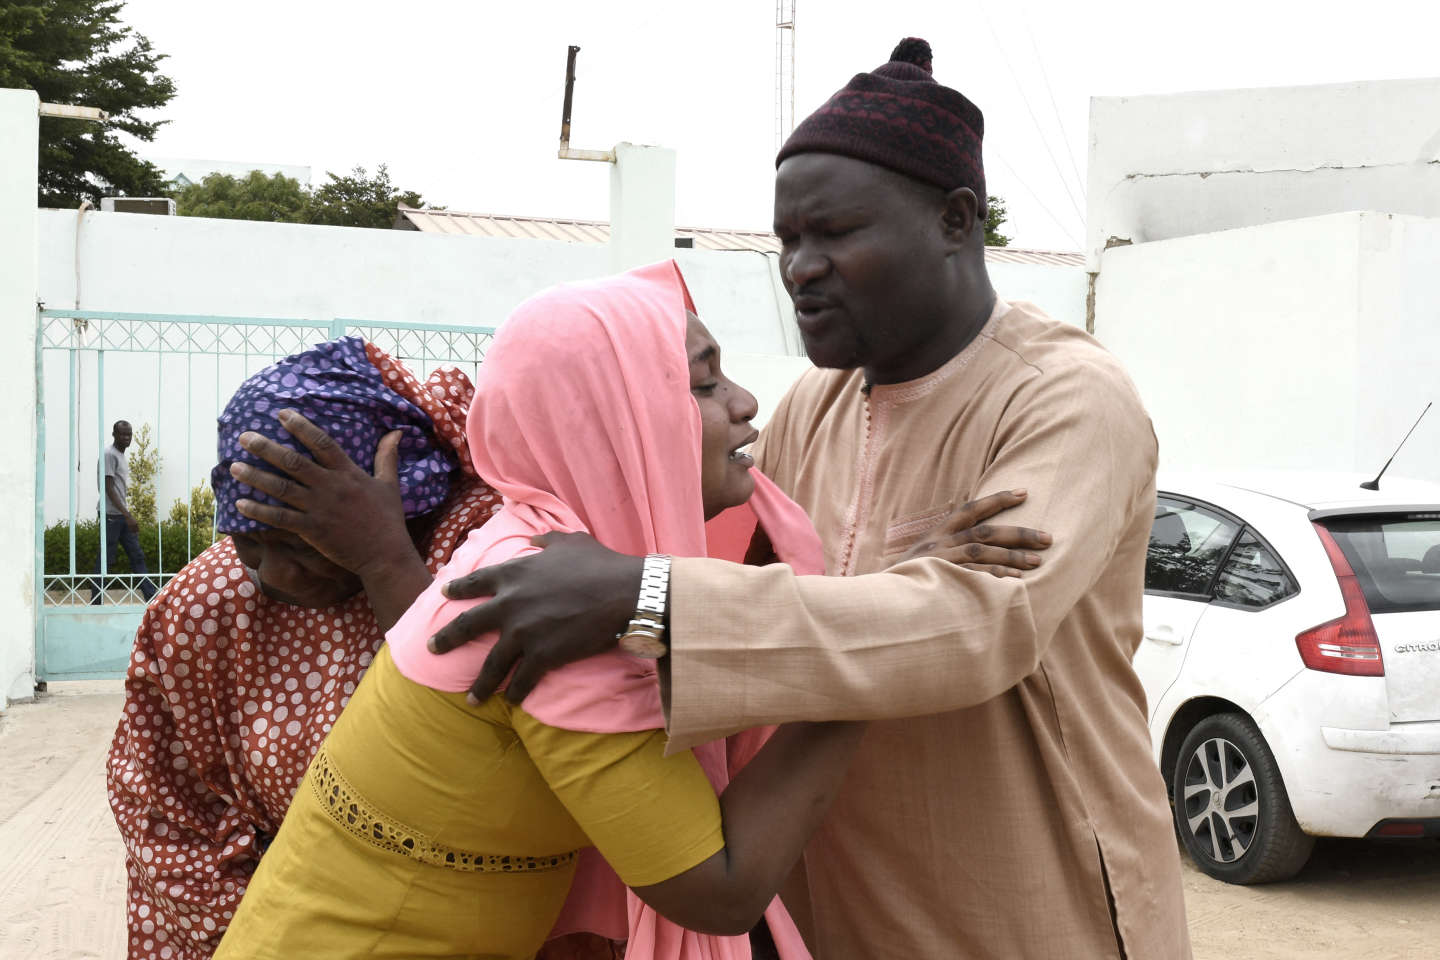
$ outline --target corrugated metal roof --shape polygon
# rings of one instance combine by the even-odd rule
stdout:
[[[1083,268],[1085,263],[1085,255],[1078,252],[1048,251],[1009,247],[986,247],[985,252],[987,262],[1050,265]]]
[[[544,218],[475,213],[447,210],[413,209],[401,203],[395,227],[429,233],[512,238],[546,239],[577,243],[608,243],[610,225],[602,221]],[[771,232],[679,227],[676,231],[677,237],[691,239],[695,249],[724,250],[743,250],[779,254],[780,242]],[[1086,258],[1080,253],[1030,250],[1011,247],[986,247],[986,260],[992,262],[1083,267]]]

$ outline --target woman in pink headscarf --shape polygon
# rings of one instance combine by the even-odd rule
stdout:
[[[742,448],[754,439],[755,399],[720,372],[718,349],[698,318],[675,264],[663,263],[608,280],[557,288],[522,305],[502,328],[480,372],[466,430],[477,471],[504,496],[504,507],[464,544],[396,626],[312,764],[215,957],[373,956],[530,958],[551,934],[582,930],[629,940],[628,956],[656,960],[743,960],[751,955],[746,933],[764,914],[784,960],[809,956],[775,896],[837,790],[863,728],[849,723],[793,725],[666,756],[656,661],[615,651],[551,672],[519,707],[498,696],[474,705],[464,695],[495,637],[442,657],[426,649],[429,636],[474,601],[448,601],[441,586],[458,575],[535,550],[531,538],[552,531],[587,531],[609,547],[637,555],[707,555],[707,519],[745,503],[781,559],[804,572],[821,573],[821,546],[803,513],[757,472]]]

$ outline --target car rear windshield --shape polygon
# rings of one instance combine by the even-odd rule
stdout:
[[[1327,519],[1322,523],[1331,533],[1355,572],[1371,612],[1382,613],[1440,610],[1440,506],[1434,512],[1353,516]]]

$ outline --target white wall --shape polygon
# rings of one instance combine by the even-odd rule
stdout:
[[[39,297],[48,307],[71,308],[78,306],[94,310],[308,319],[324,325],[334,318],[497,327],[516,304],[551,284],[608,274],[608,247],[538,240],[432,236],[419,233],[90,212],[43,210],[39,212]],[[47,356],[45,372],[49,419],[44,517],[50,523],[69,515],[72,482],[78,516],[94,516],[97,501],[95,463],[112,421],[121,417],[156,429],[163,462],[156,493],[161,513],[207,475],[214,458],[214,419],[236,384],[270,360],[258,354],[250,362],[170,359],[108,351],[103,412],[97,412],[95,356],[81,356],[76,458],[69,466],[67,371],[64,356]],[[761,397],[763,418],[804,364],[788,302],[775,283],[773,257],[742,251],[674,250],[700,312],[723,347],[733,376]]]
[[[1071,324],[1084,330],[1086,323],[1086,299],[1088,292],[1088,278],[1084,270],[1079,267],[1052,265],[991,262],[986,266],[994,288],[1001,298],[1010,301],[1022,300],[1031,302],[1038,306],[1054,320]]]
[[[7,455],[0,459],[0,488],[8,497],[11,508],[0,512],[0,540],[8,547],[0,557],[0,643],[0,713],[11,699],[33,696],[35,492],[35,366],[36,212],[34,207],[38,178],[38,96],[32,91],[0,90],[0,224],[0,328],[5,332],[5,349],[0,354],[0,405],[9,412]]]
[[[1435,319],[1440,300],[1440,220],[1347,213],[1115,248],[1104,253],[1097,287],[1096,336],[1126,364],[1152,416],[1160,442],[1162,467],[1167,470],[1270,469],[1378,470],[1428,398],[1439,399],[1440,325]],[[1397,474],[1440,480],[1440,421],[1424,423],[1392,468]]]
[[[334,318],[497,327],[517,304],[548,285],[608,274],[611,254],[606,246],[540,240],[441,236],[408,232],[109,213],[44,210],[39,213],[40,298],[48,307],[128,312],[305,319],[324,325]],[[47,437],[46,520],[51,523],[68,515],[72,478],[78,516],[95,514],[95,460],[112,421],[122,417],[157,430],[164,461],[156,490],[161,511],[206,476],[213,459],[213,420],[238,382],[270,360],[254,355],[248,366],[237,362],[192,362],[108,351],[103,412],[96,409],[94,356],[84,357],[79,372],[78,447],[68,470],[68,437],[61,425],[68,411],[64,357],[49,357],[45,371],[51,416]],[[758,395],[763,418],[805,363],[790,304],[779,282],[776,257],[755,252],[673,249],[702,317],[723,348],[733,376]],[[1083,325],[1086,277],[1079,268],[991,263],[992,280],[1005,298],[1034,301],[1057,319]],[[181,392],[188,398],[183,405],[169,402]]]
[[[722,353],[722,367],[726,375],[737,384],[751,391],[756,396],[759,412],[752,422],[757,429],[765,424],[784,395],[799,376],[812,366],[806,357],[785,356],[728,351]]]
[[[40,297],[47,306],[117,311],[298,318],[327,322],[336,317],[378,321],[495,326],[522,300],[552,284],[607,275],[610,259],[607,246],[531,239],[441,236],[411,232],[112,213],[41,210],[39,214]],[[802,352],[791,309],[776,275],[776,258],[755,252],[676,249],[675,253],[702,316],[724,348],[744,352],[798,355]],[[1084,325],[1085,274],[1078,268],[990,262],[990,275],[1002,297],[1033,301],[1057,319]]]
[[[1095,98],[1091,101],[1087,215],[1087,258],[1092,272],[1111,237],[1139,243],[1343,211],[1372,210],[1440,217],[1440,78],[1130,97]]]
[[[523,300],[550,285],[609,274],[609,252],[607,246],[542,240],[439,236],[412,232],[109,213],[40,210],[40,297],[48,307],[77,307],[76,224],[81,224],[78,247],[79,307],[99,310],[313,319],[324,322],[339,317],[377,321],[496,326]],[[676,250],[699,308],[722,345],[754,352],[786,353],[787,343],[765,257],[741,251]]]
[[[672,256],[674,248],[675,214],[676,154],[674,150],[656,146],[619,143],[613,149],[615,159],[610,165],[610,269],[619,272],[659,261]]]
[[[1356,365],[1359,470],[1378,470],[1429,401],[1436,403],[1390,468],[1397,473],[1440,480],[1440,219],[1374,214],[1364,214],[1359,232],[1359,272]]]

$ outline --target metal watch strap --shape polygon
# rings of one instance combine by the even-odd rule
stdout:
[[[642,568],[642,579],[635,612],[626,629],[619,637],[619,644],[622,650],[633,655],[656,660],[669,652],[665,636],[665,615],[668,601],[671,558],[665,555],[650,555],[645,558]]]
[[[643,560],[642,577],[636,608],[636,614],[651,613],[663,621],[668,600],[671,558],[665,555],[649,555]]]

